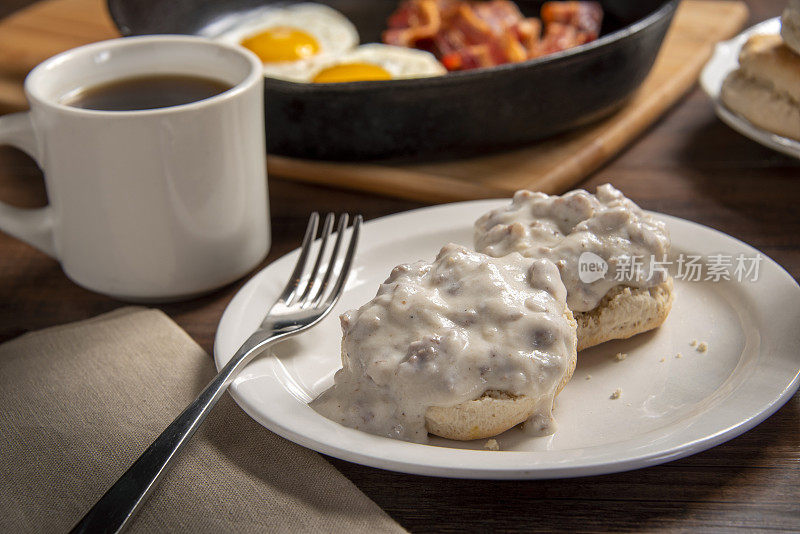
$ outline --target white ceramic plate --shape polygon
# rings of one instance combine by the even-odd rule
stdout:
[[[428,446],[375,436],[339,425],[317,414],[306,404],[331,385],[333,373],[340,367],[338,314],[369,301],[394,265],[425,258],[431,261],[442,245],[450,241],[471,246],[473,221],[485,211],[508,203],[505,199],[440,205],[382,218],[365,224],[354,271],[334,312],[312,331],[278,345],[250,364],[233,383],[230,392],[243,409],[265,427],[297,443],[326,454],[365,465],[418,474],[473,478],[558,478],[616,472],[662,463],[707,449],[751,429],[785,403],[798,388],[800,333],[800,288],[784,270],[766,256],[761,263],[758,282],[676,282],[677,299],[667,322],[656,331],[581,352],[574,378],[557,398],[554,414],[559,428],[553,436],[535,438],[513,429],[498,437],[501,452],[482,450],[485,441],[459,442],[434,437]],[[215,342],[215,362],[220,369],[258,324],[288,278],[299,251],[294,251],[269,265],[250,280],[233,299],[221,319]],[[658,215],[669,226],[674,254],[757,254],[756,250],[720,232],[681,219]],[[689,343],[693,340],[708,342],[708,353],[698,353]],[[623,395],[615,401],[608,397],[619,387]],[[622,362],[613,358],[619,351],[629,354]]]
[[[788,155],[800,158],[800,142],[795,140],[778,135],[757,127],[744,118],[727,108],[720,100],[720,93],[722,84],[728,73],[738,68],[738,58],[740,50],[749,37],[754,34],[779,34],[781,25],[780,18],[776,17],[765,21],[750,28],[730,40],[718,43],[711,58],[704,67],[700,77],[700,83],[704,90],[713,102],[716,113],[720,119],[736,131],[765,146]]]

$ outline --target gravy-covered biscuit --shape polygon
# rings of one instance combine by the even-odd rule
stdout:
[[[532,260],[516,254],[493,258],[450,243],[443,248],[433,263],[421,262],[397,266],[370,303],[342,315],[342,369],[335,374],[335,385],[310,404],[321,414],[345,425],[379,435],[425,443],[428,431],[452,439],[475,439],[493,436],[525,421],[534,433],[552,433],[551,412],[554,397],[574,372],[576,357],[576,325],[566,303],[566,291],[554,264],[548,260]]]
[[[581,349],[612,339],[626,338],[659,326],[669,312],[672,301],[672,284],[663,263],[668,254],[670,243],[664,224],[648,214],[610,185],[599,186],[595,195],[583,190],[575,190],[559,196],[519,190],[509,205],[494,210],[480,217],[475,225],[475,250],[497,257],[516,252],[528,257],[549,259],[557,265],[567,290],[567,302],[578,324],[578,345]],[[612,302],[605,297],[616,290],[618,297],[613,304],[628,317],[601,309]],[[639,320],[658,303],[658,320]],[[668,294],[665,299],[650,290],[659,286]],[[630,288],[623,292],[617,288]]]

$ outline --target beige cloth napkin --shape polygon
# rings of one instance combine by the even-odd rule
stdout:
[[[140,308],[126,308],[92,319],[25,335],[0,346],[0,532],[52,532],[70,529],[178,413],[191,401],[214,374],[211,358],[183,331],[160,311]],[[248,417],[226,394],[132,522],[130,532],[342,532],[403,532],[402,528],[321,456],[273,434]]]

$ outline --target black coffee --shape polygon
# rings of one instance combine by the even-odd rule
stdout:
[[[155,109],[191,103],[215,96],[231,88],[230,84],[215,79],[198,76],[183,75],[159,74],[126,78],[86,88],[66,98],[63,103],[70,106],[86,109],[109,111],[122,111]]]

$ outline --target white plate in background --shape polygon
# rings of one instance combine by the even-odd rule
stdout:
[[[700,77],[700,84],[713,103],[717,116],[730,127],[749,138],[767,147],[800,159],[800,141],[781,136],[755,126],[746,119],[729,109],[723,104],[720,98],[720,92],[724,80],[730,72],[738,68],[738,58],[741,48],[750,36],[754,34],[779,34],[781,25],[780,17],[776,17],[758,24],[746,30],[730,40],[718,43],[711,58],[704,67]]]
[[[342,459],[375,467],[418,474],[468,478],[527,479],[571,477],[623,471],[662,463],[711,448],[754,427],[784,404],[798,388],[800,361],[800,288],[790,275],[769,258],[763,257],[757,282],[676,282],[676,300],[670,316],[660,329],[623,341],[615,341],[581,352],[574,376],[557,399],[554,413],[559,430],[550,437],[531,437],[514,428],[499,436],[500,452],[482,450],[485,440],[459,442],[433,437],[429,445],[392,440],[341,426],[316,413],[306,404],[331,385],[333,373],[340,367],[340,329],[337,315],[370,300],[394,265],[423,259],[432,260],[442,245],[450,241],[471,246],[473,220],[486,211],[507,204],[507,199],[446,204],[384,217],[365,224],[353,273],[334,312],[311,331],[276,346],[248,365],[230,386],[231,395],[248,414],[272,431],[303,446]],[[258,272],[231,301],[219,324],[215,342],[215,363],[220,369],[256,327],[284,285],[298,256],[297,249]],[[718,231],[674,217],[656,215],[668,225],[675,254],[754,256],[758,251]],[[708,342],[709,350],[701,354],[689,345],[692,340]],[[623,394],[615,401],[608,397],[619,387]],[[628,353],[624,361],[613,359],[618,352]]]

